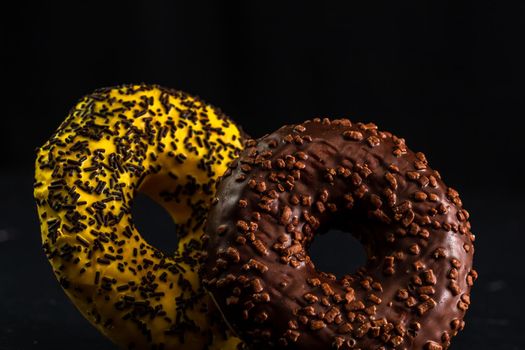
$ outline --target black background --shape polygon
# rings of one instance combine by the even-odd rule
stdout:
[[[473,303],[468,313],[466,330],[453,341],[452,349],[525,349],[523,307],[525,226],[522,219],[525,193],[521,118],[525,115],[524,63],[525,5],[493,1],[390,3],[386,6],[375,2],[305,3],[248,1],[240,2],[114,2],[72,1],[68,4],[20,2],[2,10],[2,95],[0,157],[0,349],[64,349],[74,347],[78,349],[111,349],[111,345],[81,317],[59,288],[40,249],[40,236],[32,191],[34,149],[49,137],[78,98],[98,87],[137,82],[157,83],[196,94],[221,108],[256,138],[287,124],[318,116],[347,117],[357,121],[372,121],[406,139],[410,148],[425,152],[433,167],[440,170],[447,184],[459,190],[477,236],[475,264],[481,275],[473,291]],[[363,261],[362,249],[348,235],[332,233],[316,241],[311,252],[320,267],[342,274]],[[142,197],[136,208],[140,228],[151,242],[168,250],[176,244],[168,216]]]

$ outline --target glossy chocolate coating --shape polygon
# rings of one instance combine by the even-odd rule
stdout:
[[[403,139],[377,129],[374,124],[352,123],[348,120],[315,119],[299,125],[286,126],[256,141],[251,142],[219,183],[216,203],[209,214],[206,228],[208,260],[203,271],[204,283],[229,323],[247,343],[259,347],[272,347],[294,349],[444,349],[450,345],[450,339],[464,327],[463,317],[470,302],[470,289],[477,275],[472,265],[474,235],[470,231],[467,211],[463,209],[457,192],[443,183],[438,172],[430,168],[424,155],[408,150]],[[362,242],[368,254],[365,266],[338,279],[332,274],[316,270],[306,251],[315,236],[334,228],[351,232]]]

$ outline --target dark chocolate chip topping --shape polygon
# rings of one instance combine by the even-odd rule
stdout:
[[[204,282],[231,327],[249,344],[262,348],[313,349],[447,349],[451,340],[464,326],[463,318],[470,303],[470,289],[478,274],[472,267],[474,237],[470,229],[469,217],[456,191],[443,183],[438,172],[430,168],[424,154],[409,151],[403,139],[377,129],[374,124],[353,123],[348,120],[315,119],[299,125],[285,126],[261,139],[247,142],[247,147],[224,175],[218,186],[217,199],[209,214],[206,230],[208,261],[203,271]],[[315,236],[330,229],[349,231],[359,239],[367,251],[367,260],[364,266],[338,279],[333,274],[317,270],[307,252]]]

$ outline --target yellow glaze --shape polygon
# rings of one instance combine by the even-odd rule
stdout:
[[[185,93],[151,85],[132,85],[98,90],[80,100],[52,137],[38,150],[34,194],[37,202],[44,250],[63,289],[81,312],[92,324],[121,348],[150,349],[235,349],[240,342],[237,338],[228,336],[218,322],[212,321],[208,311],[209,299],[200,286],[198,270],[202,257],[203,222],[215,190],[215,183],[241,149],[241,134],[236,125],[216,109]],[[176,222],[179,239],[178,249],[173,255],[167,256],[146,242],[134,226],[130,209],[137,192],[145,193],[164,207]]]

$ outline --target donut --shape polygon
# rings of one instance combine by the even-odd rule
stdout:
[[[437,171],[431,169],[424,154],[408,149],[403,139],[378,129],[375,124],[353,123],[347,119],[314,119],[301,124],[285,126],[261,139],[247,141],[245,149],[219,182],[216,198],[208,216],[205,232],[208,257],[201,271],[204,284],[232,329],[246,342],[257,348],[310,349],[418,349],[436,350],[448,348],[451,338],[464,328],[463,318],[470,303],[470,290],[478,274],[472,268],[474,235],[457,191],[445,185]],[[352,233],[361,243],[367,252],[366,264],[338,279],[333,273],[317,270],[307,251],[316,235],[337,229]]]
[[[37,152],[34,192],[40,220],[43,249],[62,288],[82,314],[101,332],[121,348],[140,349],[235,349],[240,340],[227,334],[208,317],[209,298],[200,285],[198,273],[203,254],[202,240],[203,225],[215,188],[216,179],[227,169],[227,163],[236,158],[242,147],[241,130],[219,110],[188,94],[154,85],[138,84],[99,89],[81,99],[52,136]],[[134,224],[131,212],[134,198],[139,192],[149,196],[167,210],[175,222],[179,245],[175,252],[166,254],[146,242]]]

